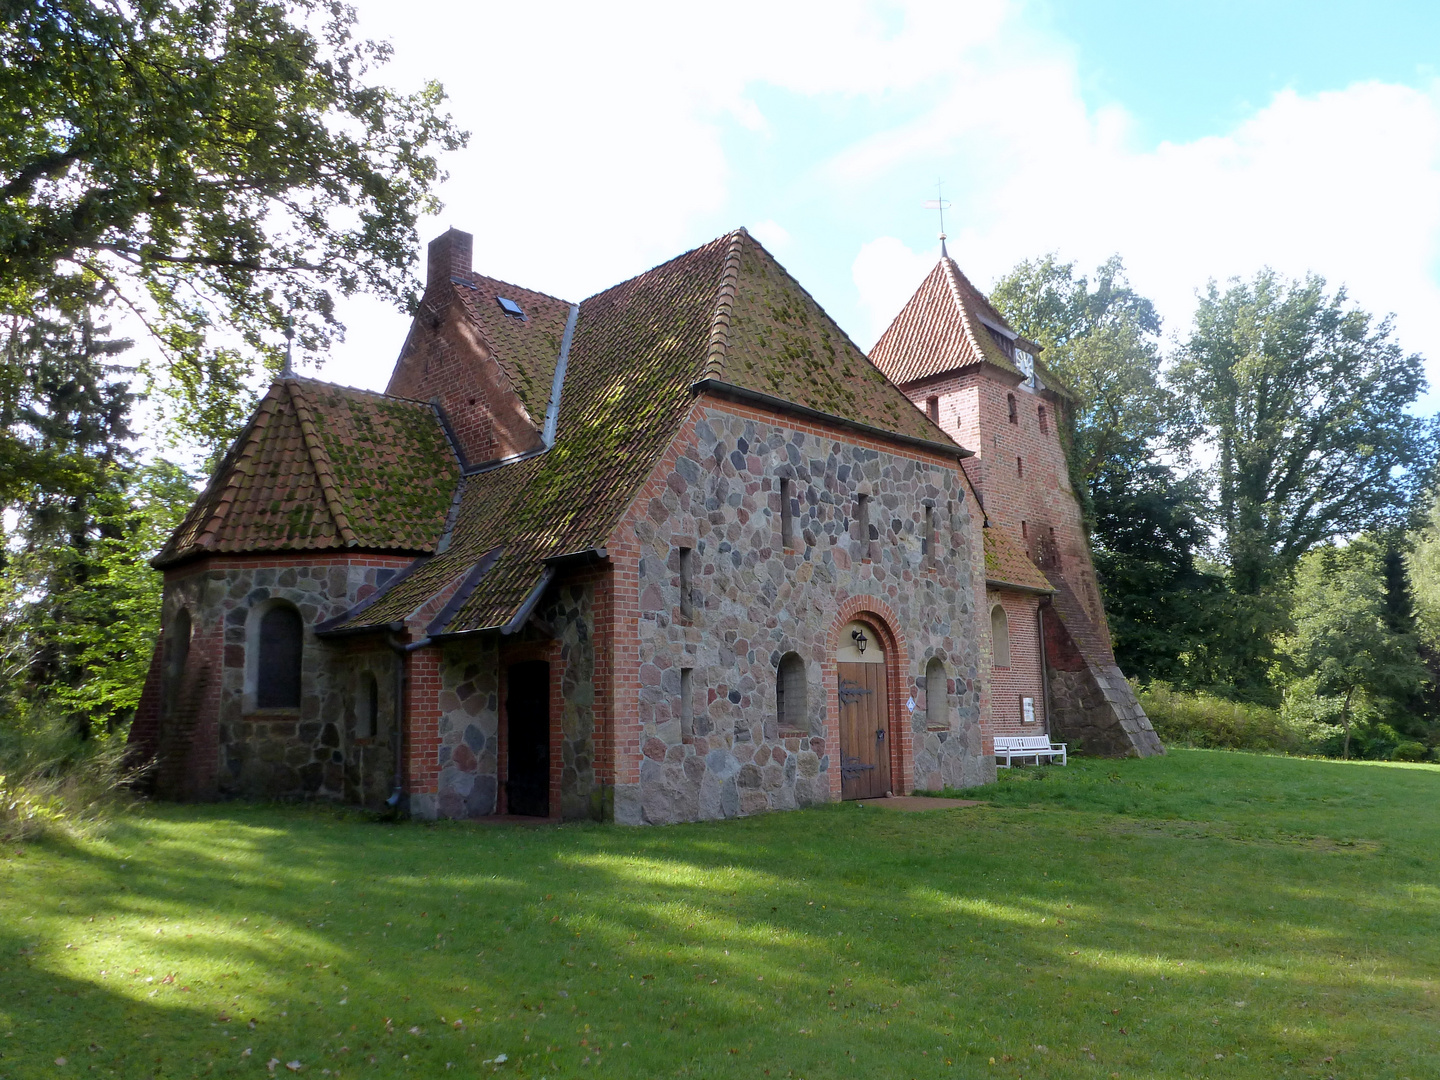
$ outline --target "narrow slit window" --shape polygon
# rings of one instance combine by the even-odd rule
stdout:
[[[939,397],[933,395],[926,398],[926,411],[930,420],[938,425],[940,420]]]
[[[926,563],[933,563],[935,556],[935,507],[927,502],[924,507],[924,517],[921,553]]]
[[[1048,423],[1046,406],[1038,406],[1038,423],[1041,434],[1048,434]]]
[[[862,558],[866,559],[870,558],[871,529],[870,520],[870,495],[860,494],[857,498],[857,517]]]
[[[1028,528],[1027,523],[1024,519],[1021,523],[1022,533],[1022,538],[1028,538]]]
[[[680,723],[682,738],[687,740],[693,737],[694,720],[693,705],[693,669],[682,667],[680,675]]]
[[[993,665],[998,668],[1009,668],[1011,661],[1010,640],[1007,615],[1003,607],[997,604],[991,610]]]
[[[1017,455],[1017,476],[1023,478],[1023,458]]]
[[[948,679],[943,662],[938,658],[932,658],[927,664],[925,680],[926,700],[925,712],[927,727],[932,730],[948,728],[949,724],[948,703]]]
[[[694,550],[690,548],[681,547],[679,554],[680,615],[687,619],[693,618],[694,612],[693,589],[693,572]]]
[[[806,674],[804,662],[797,653],[789,652],[782,657],[777,670],[776,691],[778,728],[783,732],[808,731]]]
[[[355,734],[356,739],[368,739],[374,737],[377,729],[378,703],[378,684],[374,674],[367,674],[361,680],[362,684],[357,703]]]
[[[1008,410],[1008,419],[1011,424],[1018,425],[1018,408],[1016,399],[1013,394],[1007,394]]]
[[[780,479],[781,540],[783,547],[788,548],[794,547],[794,509],[793,502],[794,498],[793,481],[787,478]]]

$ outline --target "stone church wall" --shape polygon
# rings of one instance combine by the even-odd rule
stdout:
[[[155,785],[162,796],[191,799],[230,795],[264,798],[309,797],[374,801],[388,796],[393,764],[392,725],[382,722],[365,753],[352,761],[355,699],[361,671],[374,668],[381,695],[381,715],[394,718],[393,666],[383,654],[351,654],[342,643],[331,644],[314,637],[313,626],[364,600],[411,560],[404,557],[306,555],[211,559],[170,570],[165,577],[161,634],[168,633],[184,608],[193,627],[184,668],[160,695]],[[278,600],[294,605],[307,628],[303,639],[301,702],[298,709],[255,709],[246,683],[249,622],[257,607]]]
[[[594,577],[553,585],[536,610],[537,618],[556,632],[553,639],[534,629],[504,640],[497,634],[478,635],[441,645],[438,740],[436,747],[416,747],[413,753],[434,755],[439,768],[436,795],[411,795],[414,817],[470,818],[498,812],[504,748],[502,687],[504,667],[518,659],[546,659],[551,665],[552,705],[551,709],[552,815],[569,820],[601,816],[597,775],[595,597]]]
[[[993,778],[993,761],[982,757],[971,551],[979,536],[953,458],[897,452],[893,445],[749,407],[703,399],[608,544],[616,569],[616,631],[639,630],[631,652],[617,648],[617,747],[615,819],[632,825],[728,817],[837,799],[840,788],[833,640],[841,623],[866,611],[879,613],[899,640],[899,678],[891,684],[894,790],[975,784]],[[781,658],[794,651],[804,662],[807,689],[804,717],[782,732],[777,716],[776,671]],[[945,664],[949,704],[944,730],[928,730],[923,706],[911,713],[900,704],[910,697],[923,704],[926,664],[936,656]],[[781,543],[781,480],[790,481],[794,501],[793,546]],[[693,551],[691,604],[681,605],[681,548]],[[935,507],[935,551],[921,555],[926,502]],[[857,495],[870,496],[871,533],[862,538],[857,521]],[[683,669],[691,670],[691,719],[685,722],[681,691]],[[620,601],[626,587],[633,588],[633,614]]]

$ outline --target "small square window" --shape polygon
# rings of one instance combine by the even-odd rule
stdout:
[[[518,303],[509,298],[501,296],[497,296],[496,301],[506,316],[518,319],[524,321],[526,318],[524,311]]]

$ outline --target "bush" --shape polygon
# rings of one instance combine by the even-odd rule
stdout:
[[[1397,745],[1392,753],[1392,760],[1410,762],[1417,762],[1425,760],[1429,757],[1429,750],[1423,743],[1416,741],[1405,741]]]
[[[1155,682],[1137,694],[1159,737],[1167,744],[1201,748],[1300,753],[1313,750],[1320,734],[1314,721],[1287,718],[1281,710],[1257,704],[1233,701],[1203,692],[1181,692],[1164,683]]]
[[[13,715],[0,722],[0,843],[34,838],[47,831],[86,832],[126,808],[133,800],[128,787],[137,776],[126,765],[125,731],[79,739],[71,720],[31,708],[21,723]]]

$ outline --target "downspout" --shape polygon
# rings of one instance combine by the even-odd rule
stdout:
[[[386,801],[387,806],[398,809],[406,799],[404,788],[404,721],[406,694],[406,657],[412,652],[433,642],[429,635],[409,643],[402,642],[392,633],[387,638],[387,643],[396,654],[394,695],[395,705],[394,773],[392,793]]]
[[[1052,712],[1048,660],[1046,649],[1044,623],[1044,610],[1050,602],[1048,598],[1042,598],[1037,605],[1037,631],[1039,642],[1039,653],[1042,682],[1042,692],[1045,715],[1045,734],[1053,739]]]

